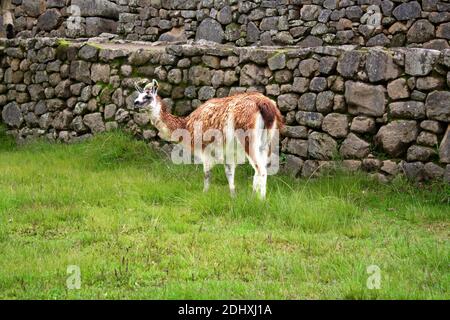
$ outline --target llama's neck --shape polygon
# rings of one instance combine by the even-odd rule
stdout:
[[[160,98],[156,97],[152,102],[150,118],[151,122],[159,132],[159,136],[163,139],[167,141],[172,141],[171,137],[173,132],[178,129],[184,129],[186,121],[185,118],[175,116],[168,112],[166,106]]]

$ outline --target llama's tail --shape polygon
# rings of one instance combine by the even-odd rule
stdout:
[[[264,126],[266,129],[270,129],[275,128],[279,130],[282,130],[284,125],[283,122],[283,118],[279,110],[274,102],[268,99],[264,99],[258,103],[258,107],[264,122]]]
[[[264,99],[258,103],[259,110],[264,123],[264,132],[261,136],[261,144],[267,146],[268,155],[270,155],[275,146],[272,144],[274,143],[273,138],[277,130],[280,135],[284,127],[283,117],[280,112],[276,104],[272,100],[268,99]]]

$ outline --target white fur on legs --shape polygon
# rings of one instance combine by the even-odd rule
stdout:
[[[260,161],[259,166],[259,173],[260,195],[262,199],[265,199],[266,194],[267,176],[267,168],[269,160],[269,154],[270,150],[267,144],[264,144],[260,150],[260,154],[259,157]]]
[[[255,174],[254,183],[256,186],[255,191],[259,192],[260,199],[265,199],[266,195],[266,191],[268,170],[268,166],[270,159],[270,154],[271,150],[270,148],[271,138],[273,134],[273,130],[258,130],[255,135],[256,137],[254,145],[254,152],[255,156],[254,159],[256,163],[257,170],[255,170]]]
[[[211,161],[206,157],[203,157],[203,162],[204,180],[204,185],[203,192],[207,192],[209,190],[211,179],[211,172],[213,165]]]
[[[253,179],[253,184],[252,189],[254,194],[260,193],[259,192],[259,185],[260,187],[259,179],[259,175],[256,169],[255,168],[255,173]]]
[[[257,166],[250,155],[247,155],[247,158],[250,164],[254,170],[255,172],[253,179],[253,182],[252,187],[253,193],[257,193],[258,191],[259,180],[258,179],[258,173]]]
[[[255,172],[253,179],[253,192],[257,194],[262,199],[264,199],[266,194],[267,168],[268,159],[267,155],[269,150],[268,145],[267,133],[264,129],[264,124],[261,115],[259,115],[256,120],[255,127],[252,132],[251,139],[249,154],[248,153],[247,157]]]
[[[252,188],[254,194],[257,193],[255,194],[259,193],[260,188],[259,169],[256,158],[255,153],[250,154],[252,155],[247,155],[249,162],[253,169],[254,169],[255,173],[253,177],[253,181]]]
[[[267,170],[264,166],[264,169],[260,169],[262,167],[260,167],[258,171],[255,170],[255,174],[253,178],[253,193],[256,193],[261,199],[265,199],[266,194],[267,174]]]
[[[234,118],[232,113],[228,117],[226,126],[224,130],[225,138],[225,149],[224,162],[225,172],[228,182],[231,196],[233,197],[236,195],[235,190],[234,178],[235,176],[236,163],[237,161],[235,151],[235,142],[234,133],[235,135],[234,126]]]
[[[233,162],[232,164],[225,164],[225,171],[227,179],[229,184],[230,192],[231,196],[233,197],[236,195],[235,190],[235,186],[234,182],[235,170],[236,166]]]
[[[261,174],[259,178],[260,188],[260,197],[263,199],[265,199],[266,195],[266,191],[267,177],[267,173],[265,169],[265,172]]]

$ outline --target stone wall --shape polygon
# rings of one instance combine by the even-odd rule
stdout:
[[[15,18],[15,28],[18,37],[29,38],[37,36],[65,37],[70,38],[92,37],[105,33],[117,33],[119,17],[119,13],[128,12],[128,0],[11,0],[13,10]]]
[[[194,0],[190,1],[170,0],[12,0],[17,28],[20,37],[46,36],[75,38],[96,36],[102,33],[117,33],[127,40],[166,41],[207,40],[222,43],[232,43],[238,46],[259,45],[295,45],[305,47],[328,45],[355,44],[363,46],[372,46],[395,47],[408,46],[441,49],[449,48],[450,32],[450,0],[427,0],[421,1],[391,0],[255,0],[249,1],[227,0]],[[76,6],[80,10],[75,10],[69,6]]]
[[[233,43],[239,46],[254,45],[296,45],[306,47],[335,44],[356,44],[364,46],[377,46],[392,47],[411,46],[438,49],[449,48],[450,32],[450,5],[449,1],[427,0],[422,1],[388,0],[256,0],[248,1],[226,0],[205,0],[187,1],[169,0],[165,1],[155,0],[141,0],[130,4],[133,12],[120,14],[119,31],[125,38],[132,40],[169,40],[204,39],[221,43]]]
[[[356,49],[352,46],[304,48],[257,48],[220,45],[185,45],[154,46],[136,43],[98,43],[72,42],[44,38],[7,40],[1,54],[0,83],[0,106],[3,122],[8,125],[10,133],[20,141],[41,136],[66,142],[80,141],[96,133],[120,127],[153,144],[162,145],[146,114],[136,112],[133,107],[135,81],[144,78],[157,78],[160,82],[160,93],[174,114],[185,115],[210,98],[226,96],[245,91],[259,91],[274,99],[285,117],[288,126],[281,143],[285,161],[284,168],[296,175],[308,176],[319,167],[328,167],[338,158],[343,159],[343,164],[352,170],[360,168],[372,172],[384,180],[403,172],[409,177],[421,180],[431,178],[450,179],[450,50],[441,51],[422,49]]]

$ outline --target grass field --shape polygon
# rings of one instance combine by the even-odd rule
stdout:
[[[448,184],[415,186],[398,179],[389,185],[382,185],[362,175],[338,175],[311,180],[296,180],[282,176],[269,177],[267,201],[263,202],[253,198],[251,192],[251,169],[244,166],[237,169],[237,199],[230,199],[223,167],[215,167],[210,193],[202,194],[202,171],[200,166],[177,166],[161,159],[143,143],[117,132],[101,135],[86,143],[74,145],[49,144],[42,142],[17,147],[0,132],[0,298],[49,299],[109,298],[192,299],[390,299],[450,299],[450,248],[449,244],[450,190]],[[81,288],[70,290],[66,285],[68,265],[79,266],[81,274]],[[366,285],[369,265],[379,266],[381,280],[379,289],[370,290]]]

